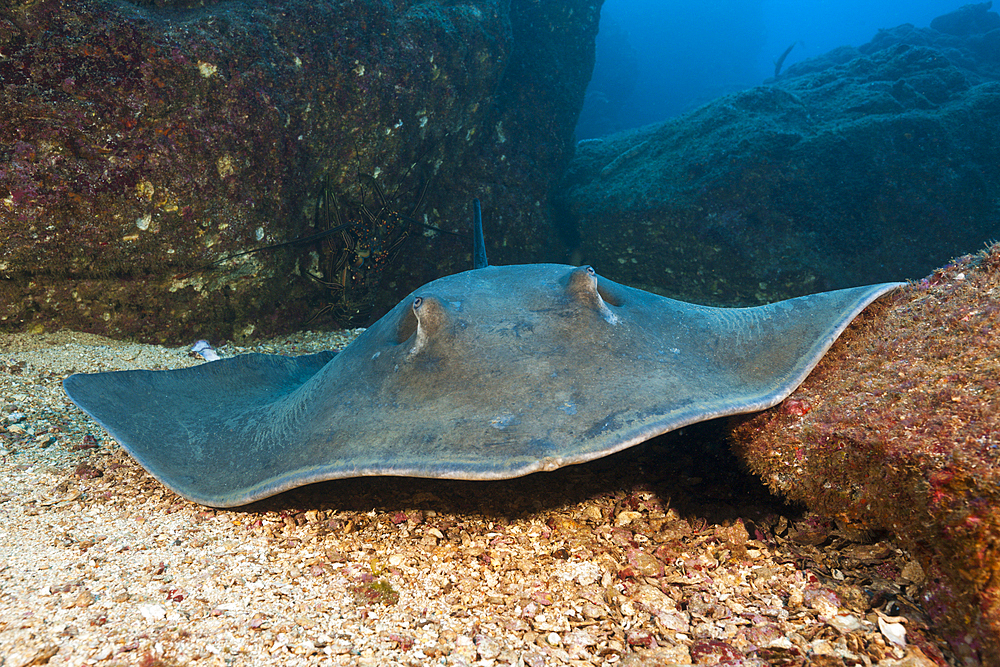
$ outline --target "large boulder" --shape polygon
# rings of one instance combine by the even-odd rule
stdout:
[[[959,9],[936,18],[930,24],[932,29],[945,33],[962,37],[974,34],[985,33],[1000,28],[1000,15],[990,11],[993,3],[991,1],[982,3],[965,5]]]
[[[4,5],[0,17],[0,329],[12,331],[64,328],[157,341],[266,335],[299,327],[319,312],[318,324],[363,325],[381,309],[433,277],[471,267],[469,232],[473,196],[483,201],[492,259],[502,262],[536,261],[550,252],[553,236],[548,214],[550,190],[571,156],[573,130],[591,68],[600,2],[539,3],[528,0],[419,1],[193,0],[33,0]],[[292,240],[344,225],[328,238],[232,257],[248,250]]]
[[[953,257],[996,237],[996,203],[1000,198],[1000,47],[1000,29],[961,37],[908,25],[882,32],[861,48],[846,47],[795,65],[766,85],[730,95],[668,122],[580,143],[565,182],[561,226],[578,262],[591,264],[610,278],[672,296],[722,305],[753,304],[829,289],[922,276]]]
[[[870,307],[847,329],[804,383],[777,408],[741,420],[734,432],[735,449],[775,492],[864,531],[891,531],[920,562],[927,580],[922,605],[964,665],[1000,665],[1000,358],[1000,247],[999,243],[979,254],[965,256]]]

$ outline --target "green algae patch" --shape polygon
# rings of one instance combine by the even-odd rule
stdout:
[[[380,578],[354,586],[352,590],[360,603],[392,605],[397,603],[399,599],[399,593],[394,589],[389,581],[383,578]]]
[[[856,320],[798,390],[778,407],[740,421],[734,431],[734,447],[773,490],[814,510],[867,529],[891,530],[918,559],[928,575],[923,605],[959,657],[986,665],[1000,665],[1000,348],[1000,243],[978,254],[965,256],[871,307]]]

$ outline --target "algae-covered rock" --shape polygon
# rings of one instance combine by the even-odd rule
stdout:
[[[610,278],[664,294],[712,304],[756,304],[817,291],[922,276],[953,257],[996,236],[996,202],[1000,195],[1000,143],[995,139],[1000,120],[1000,30],[960,37],[908,25],[880,32],[868,45],[844,48],[794,65],[766,85],[723,97],[668,122],[580,143],[567,176],[562,225],[580,263],[589,263]]]
[[[798,390],[780,406],[745,420],[734,430],[735,449],[775,492],[863,528],[890,530],[920,561],[928,580],[923,606],[956,653],[968,664],[1000,665],[1000,262],[999,243],[977,255],[966,256],[873,305],[852,324]]]
[[[993,30],[1000,29],[1000,15],[990,11],[993,3],[989,2],[965,5],[957,10],[935,18],[930,24],[932,29],[945,33],[960,36],[985,33]]]
[[[551,248],[547,211],[549,190],[570,156],[572,131],[590,72],[600,3],[475,0],[471,2],[252,0],[33,1],[6,3],[0,11],[0,326],[7,331],[71,328],[156,341],[263,335],[294,329],[332,302],[325,324],[365,324],[381,304],[393,304],[414,286],[471,265],[468,234],[473,196],[482,199],[494,261],[536,261]],[[234,254],[342,225],[344,229],[327,239],[226,259]]]

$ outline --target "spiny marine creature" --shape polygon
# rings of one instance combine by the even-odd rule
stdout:
[[[362,174],[359,179],[369,182],[376,197],[375,207],[369,208],[363,200],[357,205],[343,205],[326,181],[317,197],[314,223],[317,229],[322,227],[325,233],[320,241],[322,249],[319,265],[321,276],[306,270],[306,275],[329,290],[329,301],[310,321],[330,312],[336,322],[349,324],[367,322],[374,304],[375,295],[386,269],[398,255],[412,225],[425,226],[412,217],[421,204],[426,188],[425,184],[409,216],[405,216],[390,206],[380,186],[372,175]]]
[[[238,253],[222,259],[218,263],[245,255],[287,247],[317,244],[316,260],[302,271],[306,276],[329,291],[329,301],[304,324],[310,323],[325,315],[330,315],[337,326],[348,327],[367,324],[374,304],[376,293],[387,270],[399,253],[412,228],[419,227],[438,233],[464,237],[464,235],[421,222],[414,217],[423,200],[428,183],[422,186],[417,200],[409,214],[402,214],[392,206],[375,177],[371,174],[359,173],[358,178],[362,188],[362,197],[357,202],[337,197],[327,177],[323,180],[316,198],[313,221],[316,232],[303,237]],[[374,196],[374,202],[370,207],[367,201],[369,190]]]

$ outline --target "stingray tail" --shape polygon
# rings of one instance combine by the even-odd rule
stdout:
[[[474,210],[473,231],[473,242],[474,246],[473,251],[474,265],[474,269],[486,268],[488,265],[482,225],[480,201],[476,197],[473,201]]]

